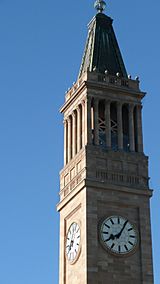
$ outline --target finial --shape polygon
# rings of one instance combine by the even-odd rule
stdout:
[[[101,0],[96,0],[95,5],[94,3],[95,10],[96,8],[98,13],[103,13],[104,9],[105,11],[106,5],[105,1]]]

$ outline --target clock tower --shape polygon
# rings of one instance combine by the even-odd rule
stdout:
[[[66,92],[64,104],[61,108],[61,112],[64,116],[64,167],[60,173],[60,201],[57,208],[60,213],[60,265],[59,284],[102,284],[106,283],[119,284],[153,284],[152,250],[150,216],[150,199],[153,191],[149,188],[148,165],[148,157],[144,154],[143,147],[142,114],[142,101],[145,95],[140,89],[138,76],[134,79],[127,75],[126,70],[112,25],[113,20],[104,14],[105,2],[101,0],[97,0],[95,6],[97,13],[90,22],[88,26],[88,35],[77,82]]]

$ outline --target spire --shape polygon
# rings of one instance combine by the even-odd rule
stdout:
[[[91,72],[94,71],[100,72],[102,73],[107,72],[112,75],[116,75],[118,73],[123,77],[127,77],[127,73],[121,54],[115,34],[113,28],[112,24],[113,20],[109,17],[104,14],[103,12],[105,8],[106,4],[103,0],[97,0],[94,5],[97,10],[97,14],[92,19],[88,26],[88,35],[84,53],[82,60],[81,66],[80,68],[79,77],[88,70]]]

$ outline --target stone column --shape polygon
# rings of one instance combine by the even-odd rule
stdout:
[[[133,151],[131,152],[135,151],[135,142],[134,127],[134,119],[133,115],[134,105],[130,104],[129,107],[129,139],[130,151]]]
[[[73,112],[72,117],[72,157],[74,157],[76,153],[76,117],[75,112]]]
[[[137,140],[138,152],[143,153],[143,140],[142,125],[142,105],[138,105],[136,106],[137,116],[136,114],[137,120]]]
[[[80,108],[78,105],[77,110],[77,153],[80,151],[81,145],[80,146],[81,142],[80,144],[81,140],[81,129],[80,114]]]
[[[67,122],[68,121],[64,120],[64,167],[67,163],[67,157],[68,155],[67,150],[68,152],[67,145],[68,144],[67,141],[68,137],[67,136],[67,129],[68,125],[67,127]]]
[[[84,143],[85,145],[90,144],[92,144],[92,136],[91,121],[91,102],[92,98],[87,96],[85,100],[85,113],[84,124],[85,132],[84,130],[85,134]]]
[[[71,117],[69,117],[68,120],[68,163],[71,159],[71,138],[72,140],[71,135]]]
[[[122,104],[123,103],[119,102],[117,104],[117,117],[118,133],[118,148],[119,150],[123,150],[123,132],[122,117]]]
[[[110,101],[105,101],[105,126],[106,140],[106,144],[107,148],[111,148],[111,125],[110,110]]]
[[[84,147],[85,143],[85,101],[82,101],[82,147]]]
[[[99,145],[99,122],[98,120],[99,116],[98,109],[99,101],[96,97],[96,99],[94,99],[94,141],[95,145]]]

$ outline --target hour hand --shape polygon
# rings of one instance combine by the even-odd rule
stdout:
[[[112,233],[110,236],[106,241],[113,240],[115,239],[115,237]]]
[[[74,241],[72,239],[69,246],[69,252],[73,246]]]

